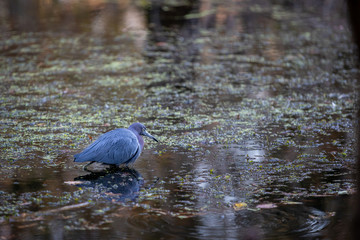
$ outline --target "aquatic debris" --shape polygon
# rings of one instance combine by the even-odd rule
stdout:
[[[36,212],[22,213],[20,215],[16,216],[9,216],[9,217],[7,221],[28,222],[41,221],[45,220],[45,216],[48,215],[61,212],[73,210],[86,207],[90,205],[90,202],[84,202],[82,203],[69,205],[58,208],[48,210],[44,210]]]
[[[197,13],[191,13],[184,16],[184,18],[189,20],[190,19],[194,19],[201,18],[211,15],[215,14],[215,9],[211,9],[209,10],[205,10],[201,12]]]
[[[246,203],[242,202],[238,202],[237,204],[236,202],[233,206],[234,210],[237,211],[243,209],[245,209],[248,205]]]
[[[256,208],[263,209],[267,209],[276,208],[277,206],[276,204],[272,203],[263,203],[265,204],[260,204],[256,205]]]
[[[48,210],[44,211],[37,212],[37,215],[45,215],[51,213],[59,212],[63,211],[67,211],[76,209],[88,206],[90,205],[90,202],[84,202],[82,203],[81,203],[65,206],[55,209]]]

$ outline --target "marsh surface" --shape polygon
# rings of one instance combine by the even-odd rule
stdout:
[[[0,239],[199,239],[280,239],[338,237],[351,209],[349,198],[354,190],[354,105],[358,70],[355,66],[355,53],[345,15],[345,6],[337,1],[302,1],[296,4],[285,1],[201,1],[190,4],[186,1],[165,1],[161,4],[147,1],[71,1],[17,0],[0,2],[0,139],[1,143],[0,192]],[[145,139],[145,149],[131,170],[127,169],[92,176],[82,170],[82,165],[73,163],[73,156],[101,134],[115,128],[126,127],[137,120],[147,126],[148,131],[159,139],[160,144]]]

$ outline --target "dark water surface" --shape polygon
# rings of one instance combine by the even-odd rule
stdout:
[[[235,1],[115,1],[93,0],[71,1],[33,0],[0,1],[0,151],[0,239],[299,239],[336,239],[344,235],[352,208],[351,197],[354,191],[354,123],[353,119],[356,85],[355,53],[346,19],[345,5],[340,1]],[[137,121],[144,123],[150,133],[160,139],[158,144],[147,139],[143,153],[132,168],[90,174],[82,170],[82,165],[73,163],[73,155],[81,150],[102,133],[118,127],[126,127]]]

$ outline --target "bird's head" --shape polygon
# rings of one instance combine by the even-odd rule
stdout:
[[[146,131],[146,127],[143,124],[139,123],[132,123],[134,124],[130,125],[129,129],[134,131],[140,135],[146,136],[152,139],[157,142],[159,141],[155,138],[155,137],[151,135]]]

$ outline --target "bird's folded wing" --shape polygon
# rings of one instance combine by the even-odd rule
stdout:
[[[89,146],[81,153],[75,155],[75,161],[78,162],[93,161],[105,163],[110,164],[121,164],[130,161],[139,151],[139,146],[137,138],[132,132],[121,129],[117,129],[102,135],[94,142]]]

